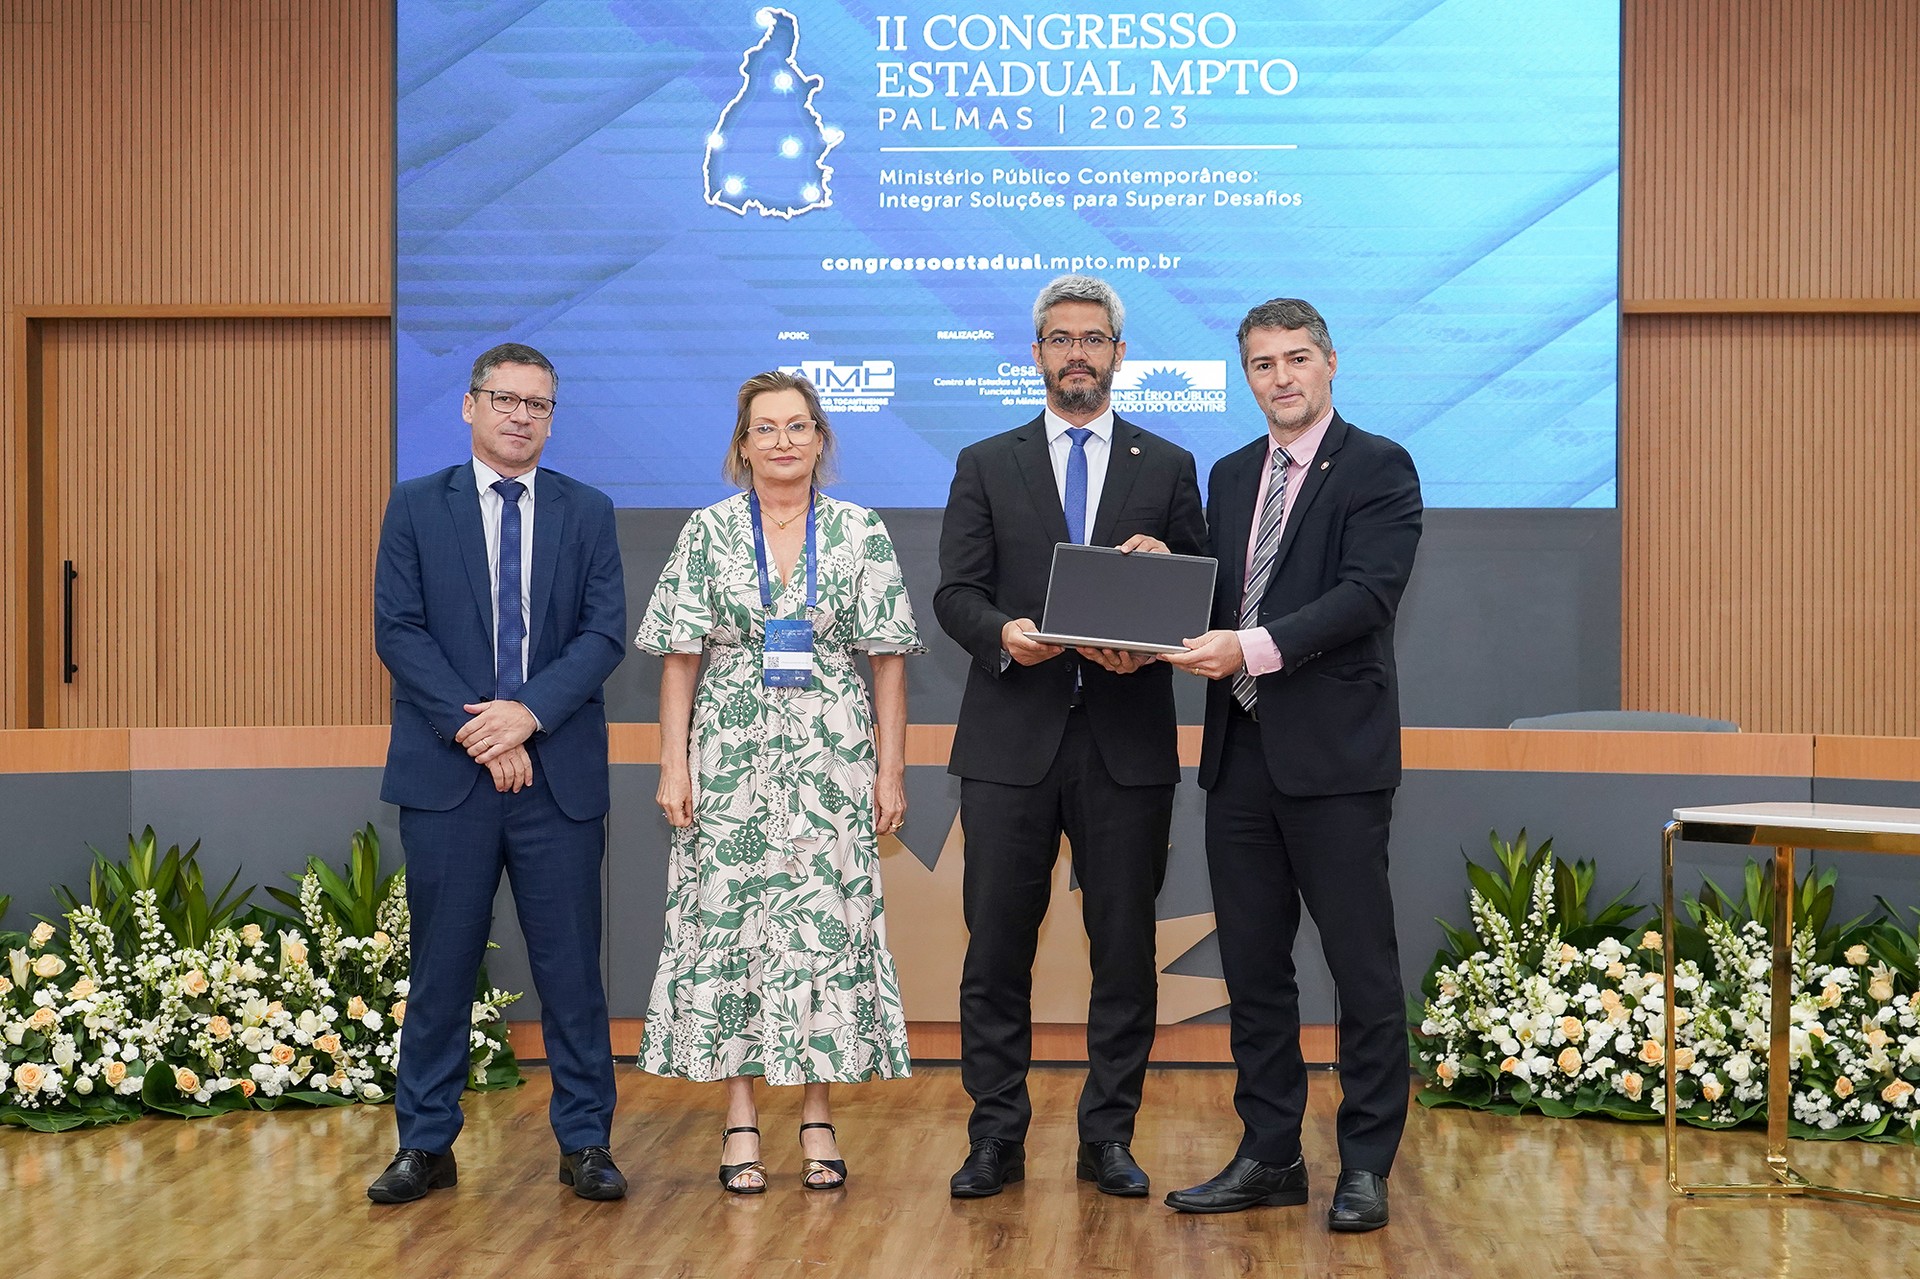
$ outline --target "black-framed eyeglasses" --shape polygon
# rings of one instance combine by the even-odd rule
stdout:
[[[780,434],[784,433],[790,443],[803,446],[811,442],[818,428],[817,423],[812,420],[799,420],[784,424],[778,424],[768,421],[754,421],[747,427],[747,435],[755,447],[763,449],[774,447]]]
[[[1115,342],[1114,338],[1100,334],[1090,334],[1078,337],[1062,334],[1052,334],[1041,339],[1041,344],[1056,353],[1065,353],[1077,344],[1090,353],[1098,354]]]
[[[510,415],[524,403],[530,417],[541,419],[550,417],[556,404],[554,400],[542,397],[526,397],[510,391],[498,391],[485,388],[473,388],[472,394],[488,396],[492,407],[497,412]]]

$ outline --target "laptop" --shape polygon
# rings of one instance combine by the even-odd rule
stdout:
[[[1184,639],[1198,636],[1209,628],[1217,560],[1207,557],[1140,551],[1125,554],[1112,547],[1059,543],[1055,546],[1048,591],[1039,630],[1026,633],[1031,640],[1068,647],[1081,646],[1150,653],[1185,652]]]

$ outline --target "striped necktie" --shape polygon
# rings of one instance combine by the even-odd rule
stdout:
[[[1271,459],[1266,498],[1261,510],[1258,536],[1249,562],[1240,618],[1240,629],[1249,629],[1257,625],[1260,605],[1273,571],[1285,510],[1288,467],[1293,461],[1284,447],[1274,449]],[[1244,667],[1232,677],[1232,695],[1248,712],[1254,712],[1257,704],[1257,687],[1255,679]]]

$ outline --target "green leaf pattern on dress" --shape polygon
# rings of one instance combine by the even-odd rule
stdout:
[[[636,643],[648,653],[706,653],[707,659],[696,690],[690,740],[696,821],[671,841],[664,944],[649,1004],[638,1064],[653,1073],[702,1081],[761,1074],[769,1083],[850,1082],[911,1073],[898,980],[886,943],[873,807],[875,760],[871,703],[852,653],[923,653],[891,540],[877,514],[821,494],[816,518],[819,559],[813,687],[772,690],[761,685],[765,610],[760,601],[747,499],[743,493],[695,513],[686,524],[649,604]],[[774,616],[805,615],[804,566],[775,588]]]

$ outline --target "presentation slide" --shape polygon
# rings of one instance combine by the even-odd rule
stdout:
[[[1126,302],[1126,356],[1112,383],[1115,411],[1191,449],[1202,469],[1265,428],[1239,369],[1234,331],[1250,306],[1274,296],[1305,297],[1326,315],[1340,359],[1334,401],[1348,421],[1403,442],[1415,457],[1429,506],[1608,507],[1615,503],[1619,182],[1619,11],[1601,0],[1216,0],[1184,9],[794,1],[760,6],[719,0],[409,0],[397,10],[397,471],[404,479],[467,455],[459,402],[473,357],[496,341],[530,342],[555,361],[561,380],[546,463],[604,489],[623,507],[694,508],[732,492],[719,473],[743,379],[778,366],[813,380],[841,443],[839,495],[872,507],[941,507],[961,447],[1035,417],[1045,396],[1031,357],[1033,298],[1050,278],[1075,271],[1106,278]]]

